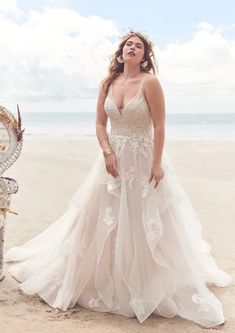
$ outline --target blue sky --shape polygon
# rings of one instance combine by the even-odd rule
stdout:
[[[131,0],[127,1],[123,0],[110,1],[94,0],[95,1],[67,0],[51,1],[45,0],[39,1],[19,0],[19,6],[25,10],[32,9],[40,10],[46,6],[61,7],[74,9],[84,16],[96,15],[104,18],[113,20],[118,26],[120,30],[130,27],[143,31],[150,35],[160,47],[164,47],[169,43],[173,41],[184,41],[190,39],[197,23],[201,21],[205,21],[213,25],[218,26],[226,25],[235,21],[235,0],[176,0],[155,0],[143,1]],[[234,30],[232,31],[227,31],[226,35],[231,37],[234,36]]]
[[[235,76],[230,74],[235,72],[235,0],[161,1],[127,1],[119,0],[115,1],[45,0],[40,1],[18,0],[0,0],[0,30],[5,32],[0,35],[0,47],[2,51],[0,59],[0,103],[11,109],[19,102],[25,111],[95,111],[99,84],[107,73],[110,55],[115,52],[120,35],[132,28],[148,35],[155,45],[155,53],[159,67],[158,77],[163,87],[168,112],[235,112]]]

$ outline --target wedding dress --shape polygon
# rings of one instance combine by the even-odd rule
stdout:
[[[120,112],[113,98],[111,86],[105,101],[105,111],[110,119],[111,129],[108,134],[110,143],[116,155],[119,175],[116,179],[107,173],[101,147],[94,164],[85,180],[71,199],[67,210],[61,217],[40,234],[23,245],[10,249],[5,256],[5,261],[14,261],[8,272],[20,282],[19,288],[27,294],[37,294],[52,307],[65,311],[76,304],[92,310],[119,314],[130,317],[136,316],[141,324],[151,313],[170,318],[177,315],[208,327],[216,326],[224,322],[223,308],[220,302],[210,290],[207,284],[214,284],[221,287],[228,285],[231,279],[228,274],[219,269],[211,253],[209,244],[203,239],[201,223],[187,195],[178,180],[166,151],[162,155],[162,165],[165,175],[155,189],[153,180],[150,184],[149,179],[153,155],[153,128],[149,108],[144,96],[141,83],[137,93]]]

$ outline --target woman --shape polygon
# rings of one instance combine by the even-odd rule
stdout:
[[[67,211],[54,223],[42,233],[22,246],[11,249],[6,255],[6,260],[17,262],[8,270],[20,283],[18,287],[28,294],[37,293],[52,307],[65,311],[76,304],[97,311],[114,313],[132,317],[136,316],[141,324],[151,314],[167,317],[178,315],[207,327],[215,326],[224,323],[223,309],[220,302],[208,288],[207,283],[225,286],[230,282],[230,277],[218,268],[210,252],[209,245],[204,241],[200,222],[186,194],[178,181],[168,156],[163,150],[164,140],[164,98],[160,83],[154,74],[154,56],[151,42],[140,33],[132,32],[124,36],[110,64],[109,75],[101,85],[98,100],[96,129],[101,148],[96,161],[86,179],[72,198]],[[106,128],[108,117],[111,123],[111,132],[107,133]]]

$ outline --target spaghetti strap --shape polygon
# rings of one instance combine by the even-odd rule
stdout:
[[[113,95],[113,91],[112,86],[113,82],[110,84],[108,94],[109,98],[112,100],[115,105],[115,106],[119,112],[124,109],[134,100],[142,93],[143,96],[143,94],[142,89],[144,80],[147,75],[148,74],[146,74],[143,79],[142,79],[139,87],[135,95],[131,98],[127,104],[120,109],[117,105],[114,99]]]
[[[137,94],[140,94],[142,91],[144,81],[147,75],[147,73],[141,81],[139,89]]]

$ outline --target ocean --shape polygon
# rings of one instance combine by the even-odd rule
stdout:
[[[38,113],[22,113],[22,127],[26,129],[24,135],[29,136],[36,136],[47,137],[48,135],[54,138],[61,138],[65,137],[71,139],[75,139],[80,137],[95,136],[95,128],[96,114],[92,112],[66,112],[68,113],[55,112],[51,113],[47,112],[42,112]],[[192,139],[235,139],[235,113],[225,113],[221,114],[215,113],[200,113],[194,114],[176,113],[166,114],[166,122],[165,126],[167,138]],[[110,128],[110,125],[108,121],[108,132]]]

